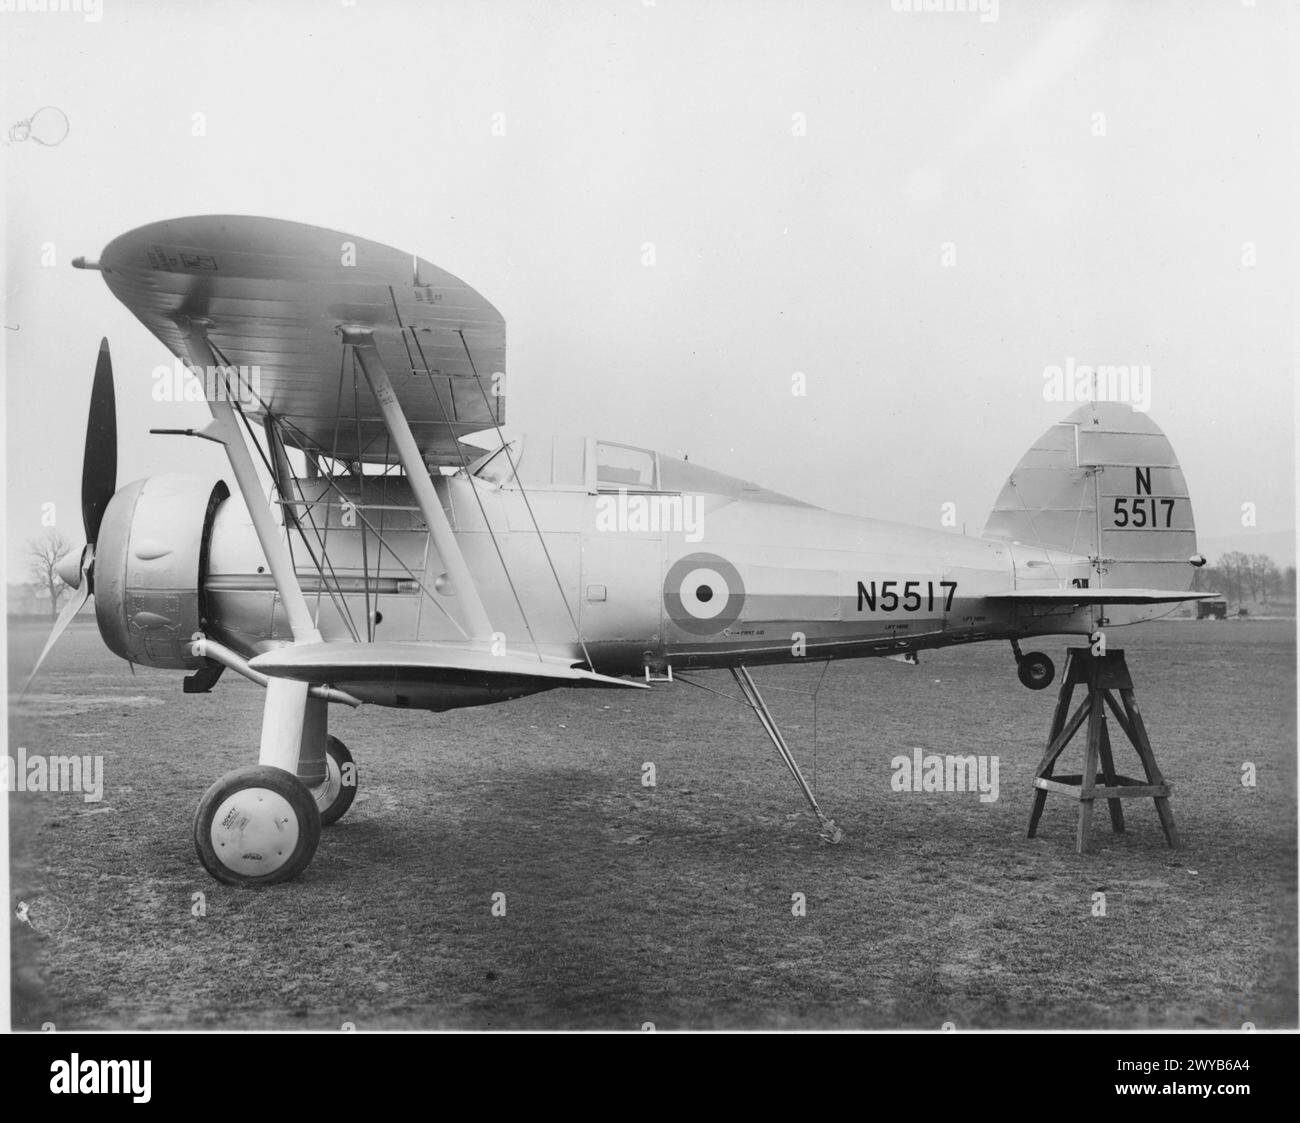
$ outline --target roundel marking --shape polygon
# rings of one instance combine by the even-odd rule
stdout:
[[[671,566],[665,579],[663,594],[665,607],[673,623],[683,630],[696,635],[712,635],[725,630],[739,619],[745,600],[745,588],[739,572],[733,565],[717,554],[695,553],[681,558]]]

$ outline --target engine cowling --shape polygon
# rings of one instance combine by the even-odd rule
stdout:
[[[117,655],[138,664],[167,669],[198,669],[205,661],[190,652],[192,634],[206,629],[205,583],[213,521],[230,492],[223,481],[211,482],[187,475],[169,474],[134,481],[117,490],[105,511],[95,548],[93,588],[98,627],[107,646]]]

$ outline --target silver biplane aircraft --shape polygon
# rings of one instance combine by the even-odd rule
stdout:
[[[226,773],[205,792],[193,832],[201,863],[221,882],[253,886],[291,879],[311,861],[323,827],[341,818],[357,793],[351,754],[328,730],[329,706],[370,704],[433,711],[500,702],[559,687],[639,689],[703,668],[728,668],[832,841],[842,836],[818,806],[749,671],[751,665],[914,654],[926,647],[1009,640],[1022,683],[1042,690],[1055,675],[1047,655],[1020,652],[1020,640],[1139,622],[1197,595],[1186,592],[1199,557],[1186,482],[1168,440],[1146,415],[1119,404],[1086,404],[1044,433],[1007,480],[981,538],[836,514],[662,453],[605,440],[516,435],[505,430],[505,322],[496,309],[468,285],[426,261],[339,232],[264,218],[213,216],[162,221],[124,234],[79,268],[100,270],[111,291],[205,385],[212,423],[185,434],[224,446],[237,487],[180,474],[116,484],[116,408],[107,340],[101,345],[91,399],[81,492],[87,546],[61,563],[60,574],[74,590],[40,659],[91,595],[105,644],[130,663],[185,671],[184,692],[206,692],[230,669],[266,689],[258,761]]]

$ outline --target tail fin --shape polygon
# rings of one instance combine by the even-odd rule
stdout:
[[[1003,488],[983,532],[985,536],[1087,557],[1091,561],[1089,585],[1094,588],[1180,590],[1190,589],[1195,566],[1202,563],[1197,552],[1193,513],[1184,477],[1167,437],[1147,415],[1121,403],[1086,403],[1041,436],[1023,457]]]

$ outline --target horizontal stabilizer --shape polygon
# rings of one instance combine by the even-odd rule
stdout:
[[[1027,604],[1144,604],[1173,603],[1211,598],[1220,595],[1215,593],[1199,593],[1152,589],[1094,588],[1069,588],[1053,590],[1020,590],[988,596],[989,600]]]
[[[258,655],[249,662],[253,669],[269,676],[318,683],[363,680],[394,682],[427,683],[473,679],[501,679],[541,681],[546,686],[589,686],[646,688],[638,681],[603,675],[575,666],[567,659],[506,652],[496,656],[488,649],[465,645],[407,642],[367,643],[325,642],[291,645]]]

